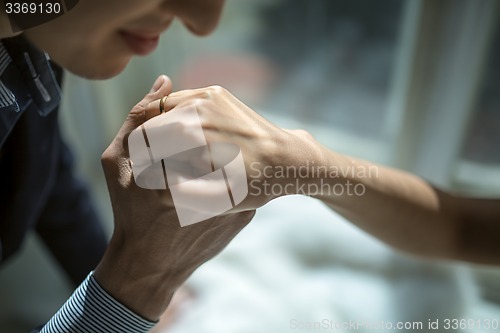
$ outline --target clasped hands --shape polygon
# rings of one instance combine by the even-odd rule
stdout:
[[[129,155],[127,139],[131,132],[148,120],[159,115],[161,97],[168,96],[163,102],[165,111],[188,107],[196,108],[206,140],[208,144],[220,142],[233,144],[241,149],[247,173],[251,170],[251,164],[262,166],[299,165],[306,159],[318,160],[321,155],[317,143],[305,131],[282,129],[269,122],[221,87],[212,87],[181,91],[172,93],[172,83],[168,77],[160,76],[155,82],[150,92],[131,110],[119,132],[102,156],[102,163],[114,213],[114,231],[106,253],[94,273],[95,278],[111,295],[135,312],[150,320],[157,320],[168,304],[174,292],[199,266],[219,253],[253,218],[255,210],[276,197],[272,195],[255,195],[250,190],[243,202],[228,212],[187,227],[180,227],[170,191],[166,190],[151,190],[138,187],[134,181]],[[288,181],[285,179],[270,179],[276,183]],[[261,172],[258,177],[265,178]],[[189,134],[189,127],[184,131]]]

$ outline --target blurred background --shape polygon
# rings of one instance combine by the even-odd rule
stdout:
[[[228,0],[219,29],[211,37],[199,38],[191,35],[178,22],[164,35],[159,49],[148,58],[135,59],[121,75],[109,81],[89,82],[67,74],[65,81],[61,122],[68,141],[75,150],[81,174],[91,185],[98,206],[110,232],[112,219],[99,159],[102,152],[114,136],[130,108],[142,98],[160,73],[172,77],[175,90],[220,84],[252,108],[282,127],[306,129],[325,145],[339,152],[411,171],[444,188],[469,195],[500,197],[500,0]],[[318,202],[306,197],[288,197],[272,202],[259,210],[255,219],[222,254],[196,272],[187,283],[195,296],[179,314],[170,332],[293,332],[292,321],[310,322],[323,320],[416,321],[427,323],[429,319],[500,319],[500,269],[420,260],[397,253],[353,227]],[[31,236],[20,254],[0,270],[0,332],[25,332],[45,321],[59,308],[72,291],[66,278],[36,237]],[[464,332],[482,332],[476,329],[467,327]],[[38,276],[34,286],[31,276]]]

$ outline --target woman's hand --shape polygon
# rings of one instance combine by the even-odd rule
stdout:
[[[202,127],[205,138],[213,153],[214,147],[221,143],[228,143],[234,145],[240,149],[244,160],[247,178],[248,194],[244,201],[231,211],[239,211],[259,208],[274,198],[284,195],[300,193],[300,186],[312,181],[313,175],[302,173],[300,177],[294,172],[307,163],[319,165],[321,157],[319,145],[308,133],[302,130],[289,130],[283,129],[271,123],[243,103],[222,87],[213,86],[206,88],[182,91],[171,93],[164,101],[164,108],[166,112],[177,110],[196,110]],[[196,131],[187,123],[178,125],[184,126],[183,132],[187,135]],[[158,110],[160,101],[155,99],[147,108],[151,110]],[[212,189],[216,186],[205,186]],[[279,172],[285,170],[284,174]]]
[[[166,308],[173,293],[196,268],[219,253],[252,218],[254,214],[253,210],[235,214],[225,214],[188,227],[180,227],[179,223],[169,190],[149,190],[140,188],[135,184],[129,158],[127,139],[131,132],[152,116],[147,106],[153,101],[171,93],[171,81],[166,77],[161,75],[156,81],[151,92],[142,99],[130,112],[114,140],[102,155],[102,163],[113,208],[115,226],[112,238],[104,257],[94,273],[96,279],[112,296],[145,318],[156,320]]]

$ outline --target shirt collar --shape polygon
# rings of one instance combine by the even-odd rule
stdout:
[[[0,148],[20,116],[28,107],[34,107],[40,116],[45,116],[57,108],[61,99],[61,91],[47,54],[43,53],[31,44],[21,35],[16,37],[0,40]]]

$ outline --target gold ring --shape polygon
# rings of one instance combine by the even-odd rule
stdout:
[[[164,108],[164,105],[167,98],[167,96],[163,96],[165,97],[161,98],[159,105],[160,113],[161,114],[166,112]]]

